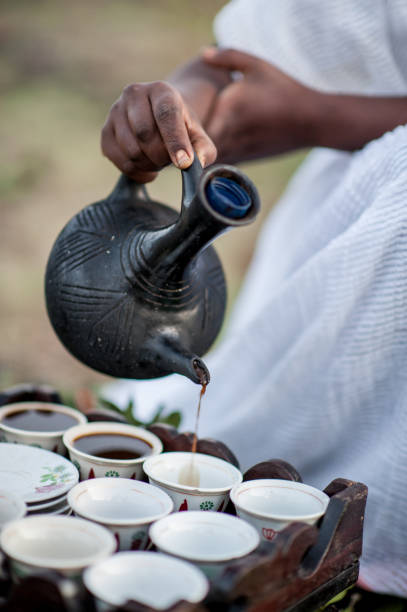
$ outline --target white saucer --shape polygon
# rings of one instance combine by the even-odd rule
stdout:
[[[63,503],[67,503],[67,493],[62,495],[45,503],[37,504],[28,504],[27,509],[29,513],[41,511],[47,511],[57,507],[63,504]]]
[[[47,499],[46,498],[45,503],[42,499],[36,502],[27,502],[27,506],[29,510],[33,510],[43,508],[49,505],[51,505],[59,503],[67,494],[67,492],[64,493]]]
[[[79,473],[75,466],[69,461],[60,455],[47,450],[20,444],[0,443],[0,480],[3,488],[17,494],[27,503],[57,501],[73,487],[79,481]]]
[[[66,506],[70,507],[67,500],[67,496],[65,494],[58,503],[50,504],[46,504],[40,508],[36,506],[34,507],[28,507],[27,512],[28,515],[32,515],[48,513],[53,513],[58,511],[62,508],[65,508]]]
[[[72,510],[68,503],[65,504],[55,509],[53,508],[46,510],[35,512],[28,512],[26,516],[30,516],[51,515],[68,514],[72,513]]]

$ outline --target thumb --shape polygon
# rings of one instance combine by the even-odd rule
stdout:
[[[253,69],[257,68],[261,60],[257,57],[244,52],[233,49],[226,48],[224,49],[219,49],[215,47],[208,47],[203,50],[202,55],[203,60],[209,64],[216,67],[224,68],[230,71],[238,71],[244,73]]]

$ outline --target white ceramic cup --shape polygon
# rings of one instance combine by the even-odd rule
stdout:
[[[75,420],[78,425],[87,423],[87,419],[85,415],[78,410],[59,404],[45,402],[31,401],[10,404],[0,408],[0,437],[2,436],[4,441],[34,446],[55,452],[66,456],[66,449],[62,441],[63,435],[68,428],[75,425],[75,423],[61,430],[47,431],[36,431],[25,429],[21,429],[4,423],[3,419],[16,413],[28,410],[39,410],[43,412],[52,412],[65,415]]]
[[[67,516],[47,515],[40,515],[27,517],[8,523],[0,534],[0,547],[9,559],[12,577],[15,581],[40,569],[52,569],[74,579],[79,579],[84,568],[110,555],[115,551],[116,543],[112,534],[105,528],[92,522]]]
[[[143,467],[151,483],[163,489],[173,499],[175,511],[194,510],[224,511],[229,499],[229,493],[232,487],[242,481],[242,474],[235,466],[224,460],[207,454],[186,452],[167,452],[154,457],[147,458]],[[181,474],[193,460],[194,470],[199,478],[199,486],[191,486],[180,484]]]
[[[121,478],[98,478],[81,482],[72,488],[68,495],[68,502],[75,515],[101,524],[110,530],[116,539],[119,550],[141,550],[147,548],[149,544],[148,529],[151,524],[169,514],[173,509],[173,503],[170,497],[159,488],[144,482]]]
[[[143,463],[147,455],[142,456],[132,459],[112,459],[97,457],[82,451],[75,447],[75,439],[86,435],[111,433],[134,437],[146,443],[151,448],[149,456],[154,456],[162,452],[162,442],[156,435],[143,428],[130,425],[111,422],[94,422],[73,427],[66,431],[63,437],[63,442],[67,449],[71,460],[79,470],[81,480],[103,477],[120,477],[140,480],[144,477],[143,468]]]
[[[168,516],[154,523],[150,528],[150,538],[154,545],[162,552],[176,556],[198,565],[209,578],[213,578],[228,564],[249,554],[255,550],[259,544],[260,540],[259,534],[254,527],[240,518],[224,513],[205,513],[198,511],[192,511],[184,514],[176,513]]]
[[[0,490],[0,532],[7,523],[24,517],[27,511],[27,507],[23,499],[19,496],[7,490]]]
[[[323,492],[311,486],[298,482],[276,479],[259,479],[244,482],[234,487],[231,492],[230,496],[238,515],[253,525],[264,540],[272,540],[277,533],[293,522],[297,521],[312,524],[316,523],[326,511],[330,498]]]
[[[131,552],[121,552],[86,569],[83,576],[83,580],[86,587],[95,598],[99,610],[105,609],[109,606],[123,606],[127,600],[133,600],[159,610],[166,609],[172,606],[178,601],[183,600],[193,603],[197,603],[203,600],[208,593],[209,585],[206,578],[199,569],[188,563],[170,556],[154,552],[135,551]]]

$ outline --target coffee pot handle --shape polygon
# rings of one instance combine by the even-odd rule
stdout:
[[[114,201],[121,198],[126,199],[136,198],[139,200],[151,201],[145,185],[137,182],[133,179],[122,173],[113,189],[108,198],[110,200]]]
[[[188,207],[190,203],[195,195],[199,181],[203,172],[202,166],[197,155],[195,154],[193,163],[186,169],[182,170],[182,208]]]
[[[203,171],[203,169],[197,155],[195,154],[193,163],[186,169],[182,171],[182,206],[187,207],[195,195],[198,183]],[[118,197],[134,197],[149,202],[151,201],[145,184],[139,183],[133,179],[122,173],[119,178],[112,192],[109,197],[115,199]]]

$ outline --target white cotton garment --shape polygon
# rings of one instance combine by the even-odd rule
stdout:
[[[361,584],[379,592],[407,596],[407,126],[401,126],[353,154],[319,149],[312,152],[290,183],[289,188],[263,226],[253,260],[223,341],[205,359],[212,376],[202,406],[199,435],[223,440],[238,456],[243,470],[266,458],[282,458],[296,466],[305,482],[322,488],[340,476],[368,484],[369,490],[361,565]],[[407,93],[407,2],[403,0],[236,0],[225,7],[214,23],[218,43],[259,55],[310,86],[323,90],[344,93],[399,95]],[[181,409],[184,414],[183,429],[193,430],[200,388],[183,377],[176,375],[157,381],[119,382],[106,391],[106,396],[124,404],[130,397],[135,398],[139,411],[148,414],[162,401],[168,410]]]
[[[222,46],[240,49],[271,62],[288,74],[312,88],[327,92],[360,93],[371,95],[405,94],[407,90],[407,47],[406,42],[407,2],[403,0],[234,0],[225,6],[215,20],[214,29],[218,43]]]

